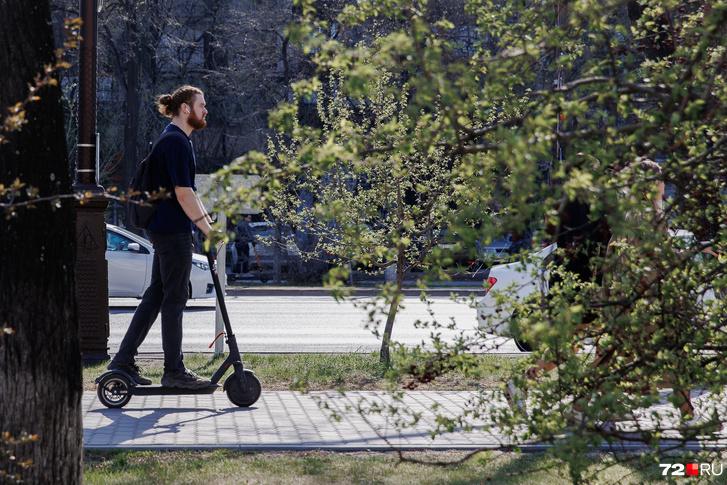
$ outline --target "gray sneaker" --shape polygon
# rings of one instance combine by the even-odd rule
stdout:
[[[211,381],[203,378],[189,370],[185,369],[186,370],[175,372],[165,372],[161,380],[162,386],[167,387],[186,389],[201,389],[212,386]]]

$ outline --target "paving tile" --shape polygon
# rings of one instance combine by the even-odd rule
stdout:
[[[471,423],[475,428],[471,433],[460,430],[431,438],[429,433],[434,425],[436,414],[456,416],[481,399],[495,407],[505,405],[497,395],[472,392],[411,391],[404,393],[402,402],[398,403],[387,393],[372,391],[353,391],[344,395],[331,391],[304,393],[288,391],[263,392],[259,401],[251,408],[239,408],[231,404],[222,392],[206,395],[182,396],[137,396],[123,409],[107,409],[101,405],[94,392],[85,392],[83,398],[84,444],[86,448],[201,448],[222,447],[240,449],[288,449],[293,450],[316,449],[348,450],[371,449],[389,449],[393,447],[431,449],[438,448],[461,449],[492,448],[508,443],[507,439],[488,427],[484,418]],[[366,407],[372,404],[402,406],[421,414],[420,421],[400,430],[396,426],[397,419],[412,423],[411,416],[405,413],[397,417],[378,415],[361,416],[355,410],[361,405]],[[669,413],[668,405],[656,408],[659,413]],[[341,420],[330,419],[332,411],[340,414]],[[525,444],[536,450],[539,445]],[[325,401],[330,410],[322,408]],[[723,439],[719,444],[727,444]]]

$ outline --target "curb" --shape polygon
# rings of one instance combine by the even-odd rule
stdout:
[[[233,296],[331,296],[331,291],[325,288],[309,287],[253,287],[227,286],[225,289],[226,295]],[[465,296],[471,293],[477,294],[484,289],[479,285],[478,286],[466,287],[429,288],[426,290],[428,295],[432,296],[447,297],[452,293]],[[375,296],[379,294],[379,289],[375,288],[358,287],[351,289],[351,296]],[[420,296],[421,290],[417,288],[404,288],[402,291],[405,296]]]

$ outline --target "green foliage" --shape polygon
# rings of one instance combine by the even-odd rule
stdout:
[[[422,265],[436,243],[458,195],[454,188],[460,184],[457,158],[444,156],[443,148],[434,146],[420,135],[430,123],[437,123],[440,116],[436,107],[412,116],[407,102],[412,93],[406,83],[399,82],[390,74],[379,71],[379,76],[365,86],[355,81],[372,65],[345,78],[338,72],[329,73],[325,85],[312,81],[295,84],[296,101],[280,106],[270,118],[278,133],[271,141],[269,155],[250,154],[235,161],[219,174],[222,184],[229,173],[261,174],[257,190],[274,220],[305,228],[317,237],[318,244],[310,253],[330,255],[334,262],[342,264],[354,261],[364,269],[375,273],[396,264],[399,252],[404,254],[404,271],[413,265]],[[298,99],[315,98],[319,126],[302,125],[297,118]],[[405,147],[395,153],[391,153],[391,147]]]
[[[585,453],[593,446],[625,437],[646,444],[658,456],[662,437],[670,437],[683,444],[696,436],[712,436],[723,416],[721,400],[725,377],[727,202],[725,49],[727,2],[539,2],[465,1],[458,27],[425,2],[371,0],[348,5],[336,20],[341,28],[375,33],[362,42],[321,38],[323,30],[311,12],[298,31],[317,68],[315,79],[296,86],[296,98],[271,117],[278,131],[267,156],[257,155],[228,170],[262,174],[264,199],[276,216],[312,228],[321,236],[321,246],[339,263],[354,260],[373,270],[393,263],[426,261],[434,246],[421,239],[428,231],[450,226],[470,245],[506,232],[535,231],[534,247],[567,231],[562,209],[573,200],[588,206],[590,220],[607,222],[611,242],[588,261],[598,276],[583,282],[573,268],[575,248],[560,248],[547,270],[550,288],[520,301],[513,298],[514,287],[497,295],[499,306],[514,308],[513,329],[536,347],[528,366],[549,361],[558,370],[536,380],[513,374],[514,383],[529,395],[525,410],[493,410],[488,401],[475,411],[490,416],[517,441],[546,441],[556,444],[554,455],[568,463],[572,481],[582,480]],[[463,337],[452,346],[438,341],[434,359],[424,357],[413,378],[467,366],[462,355],[491,338],[485,331],[475,339]],[[655,386],[662,381],[675,391],[693,389],[709,391],[700,407],[710,409],[699,423],[689,422],[690,413],[653,407],[664,399]],[[303,125],[296,117],[301,99],[314,93],[320,126]],[[454,31],[465,26],[477,32],[476,41],[464,50]],[[657,197],[658,182],[668,183],[672,192],[661,208]],[[660,173],[643,169],[646,158],[660,161]],[[668,398],[675,407],[686,404],[677,391]],[[402,192],[416,192],[415,203],[405,204]],[[301,193],[312,194],[310,206],[299,203]]]
[[[388,342],[400,302],[403,274],[414,266],[427,268],[430,264],[428,258],[439,242],[447,220],[459,204],[457,187],[462,186],[458,168],[460,157],[445,154],[445,147],[433,145],[424,133],[443,116],[436,105],[412,113],[408,101],[414,94],[407,82],[368,63],[358,63],[343,75],[344,63],[335,62],[336,68],[328,72],[323,83],[315,80],[294,84],[295,101],[279,106],[269,119],[278,132],[271,141],[268,155],[252,154],[239,159],[218,174],[223,187],[229,184],[228,176],[237,173],[262,175],[255,189],[264,194],[265,206],[272,219],[292,226],[304,228],[318,243],[303,256],[311,259],[325,254],[339,268],[330,273],[328,281],[338,296],[343,295],[342,280],[348,275],[345,266],[352,264],[369,273],[381,273],[388,267],[396,272],[396,285],[382,288],[382,297],[388,302],[387,321],[383,333],[382,360],[388,362]],[[298,102],[315,98],[318,122],[316,126],[304,125],[297,119]],[[375,329],[379,323],[372,311],[370,325]]]

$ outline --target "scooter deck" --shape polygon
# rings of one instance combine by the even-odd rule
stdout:
[[[213,385],[199,389],[189,389],[173,387],[168,387],[156,385],[142,386],[134,386],[129,389],[129,394],[134,395],[186,395],[211,394],[222,387],[215,384]]]

